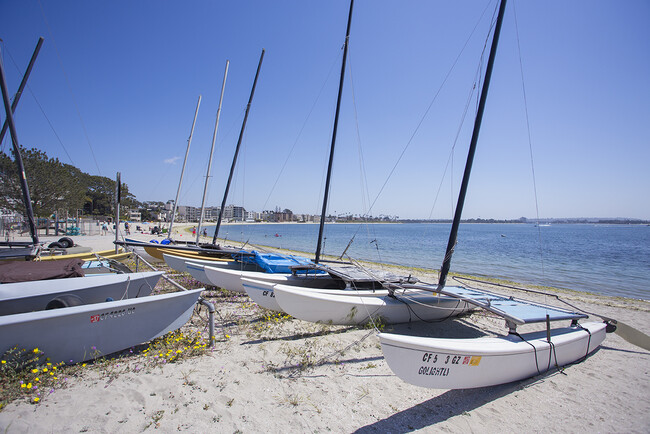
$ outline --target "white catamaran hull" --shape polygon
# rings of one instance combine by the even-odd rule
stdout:
[[[225,267],[234,268],[238,266],[238,263],[232,260],[228,260],[220,258],[211,259],[193,258],[174,255],[164,253],[163,257],[168,266],[180,272],[189,272],[187,269],[187,264],[189,263],[214,266],[219,267]],[[210,284],[207,281],[203,283]]]
[[[593,351],[602,343],[606,334],[606,323],[592,322],[579,326],[551,330],[551,346],[547,341],[546,331],[523,334],[519,337],[514,335],[503,337],[487,337],[472,339],[453,339],[418,337],[384,333],[379,334],[384,356],[391,370],[405,382],[422,387],[445,389],[455,389],[472,388],[497,385],[525,379],[542,373],[557,366],[561,366],[577,361]]]
[[[321,290],[283,285],[274,285],[274,292],[275,297],[281,309],[293,317],[307,321],[343,325],[352,325],[365,324],[371,319],[380,319],[385,324],[395,324],[413,321],[430,320],[439,320],[458,315],[472,309],[466,302],[450,297],[433,295],[427,291],[408,290],[401,292],[396,298],[385,295],[381,292],[360,291],[361,296],[352,291],[345,291]]]
[[[108,299],[117,300],[148,296],[152,292],[163,272],[141,272],[139,273],[117,274],[107,274],[61,279],[11,283],[0,285],[0,315],[5,315],[42,310],[46,309],[48,303],[54,303],[58,307],[70,303],[74,305],[104,302]]]
[[[275,283],[256,280],[253,279],[241,278],[241,281],[244,288],[251,300],[263,308],[279,312],[283,312],[275,297],[273,289]]]
[[[13,348],[32,350],[37,348],[54,362],[75,363],[110,354],[145,342],[179,328],[189,320],[202,289],[193,290],[138,298],[57,309],[9,315],[0,317],[0,355]]]
[[[250,279],[273,284],[281,284],[295,286],[303,286],[311,288],[325,288],[339,285],[329,275],[324,274],[305,276],[298,276],[287,273],[271,273],[259,271],[236,270],[219,267],[205,266],[205,272],[212,285],[225,289],[237,292],[247,292],[240,279]]]

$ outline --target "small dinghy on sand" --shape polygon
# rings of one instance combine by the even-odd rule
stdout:
[[[15,347],[31,350],[37,348],[41,351],[53,362],[75,363],[110,354],[148,341],[181,327],[190,319],[202,289],[194,290],[100,303],[96,303],[64,308],[0,316],[0,355]]]

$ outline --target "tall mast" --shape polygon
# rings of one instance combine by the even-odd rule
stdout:
[[[8,124],[13,146],[15,161],[18,169],[23,196],[23,200],[25,207],[33,243],[35,246],[39,243],[31,200],[23,163],[19,147],[19,143],[16,130],[11,106],[9,102],[9,96],[6,83],[4,68],[0,58],[0,86]]]
[[[212,244],[215,245],[221,223],[221,220],[223,215],[228,193],[235,167],[247,120],[255,90],[264,55],[265,51],[263,48],[262,50],[253,84],[246,109],[244,118],[238,141],[232,163],[227,183],[218,217],[217,224],[215,228],[215,232],[213,237]]]
[[[320,258],[321,248],[329,193],[332,167],[337,133],[338,122],[341,102],[344,79],[346,63],[350,32],[352,15],[354,0],[351,0],[348,18],[342,63],[335,116],[330,151],[322,209],[320,221],[319,232],[314,262],[318,263]]]
[[[25,73],[17,91],[14,97],[11,108],[13,114],[22,95],[24,88],[33,68],[36,58],[40,51],[44,39],[41,36],[38,41]],[[6,119],[0,132],[0,144],[3,140],[8,127],[8,123]]]
[[[201,100],[201,95],[199,95],[191,130],[188,140],[187,146],[180,178],[176,196],[172,213],[170,225],[168,235],[168,239],[170,239],[172,235],[172,229],[178,204],[179,195],[181,190],[182,183],[187,160],[190,148],[190,146],[193,134]]]
[[[119,241],[120,221],[120,213],[121,191],[121,173],[117,171],[116,175],[115,198],[115,244],[114,242],[115,248],[115,252],[117,255],[119,247],[116,243]]]
[[[220,98],[216,118],[212,141],[211,150],[209,155],[209,159],[206,176],[202,201],[200,217],[196,235],[196,243],[198,246],[199,242],[200,234],[204,216],[204,211],[207,191],[211,170],[213,155],[216,139],[221,110],[229,64],[229,59],[226,63]]]
[[[502,0],[500,6],[492,42],[482,90],[479,102],[479,105],[475,121],[467,159],[456,208],[445,256],[443,262],[440,272],[438,286],[438,290],[444,288],[449,270],[452,255],[457,239],[457,235],[462,212],[474,157],[484,110],[495,57],[500,33],[506,4],[506,0]]]

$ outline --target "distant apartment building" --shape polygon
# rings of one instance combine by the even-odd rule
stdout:
[[[276,220],[274,221],[281,222],[289,222],[293,221],[293,214],[291,210],[286,209],[280,212],[275,212]]]
[[[219,217],[219,215],[220,207],[206,207],[204,210],[204,221],[216,221]]]
[[[246,211],[243,207],[239,206],[231,205],[227,205],[224,209],[222,220],[227,221],[244,221],[246,217]]]
[[[141,215],[140,211],[134,210],[129,210],[128,215],[128,219],[129,221],[140,222],[141,220]]]
[[[177,213],[178,213],[177,217],[179,221],[192,222],[198,222],[200,215],[200,208],[195,207],[191,206],[177,206]]]

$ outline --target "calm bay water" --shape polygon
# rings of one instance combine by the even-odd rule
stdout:
[[[461,224],[456,248],[451,265],[452,272],[507,279],[512,281],[564,288],[603,294],[645,299],[650,299],[650,227],[643,225],[598,225],[576,224],[554,225],[539,228],[528,224]],[[340,256],[354,235],[354,239],[346,254],[355,259],[431,269],[440,269],[450,230],[450,224],[413,224],[326,224],[323,254]],[[318,233],[318,224],[244,224],[221,226],[220,238],[307,252],[314,252]]]

